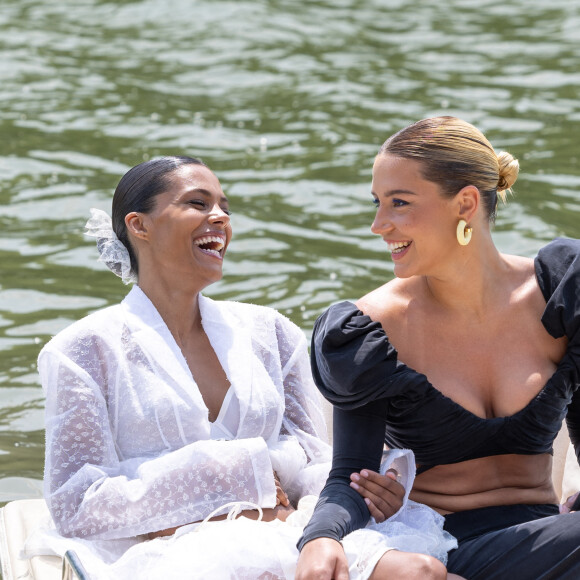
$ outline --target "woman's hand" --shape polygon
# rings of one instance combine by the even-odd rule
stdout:
[[[276,489],[276,504],[277,506],[281,504],[282,506],[286,507],[290,506],[289,498],[283,489],[280,483],[279,478],[275,470],[273,473]]]
[[[560,513],[570,513],[578,510],[579,505],[573,505],[580,500],[580,491],[567,498],[567,499],[564,503],[559,506]]]
[[[345,553],[340,543],[333,539],[329,538],[317,538],[306,543],[302,549],[298,561],[295,576],[295,580],[349,580],[348,563]]]
[[[385,475],[366,469],[358,473],[351,474],[351,486],[363,497],[371,515],[378,523],[385,521],[400,509],[403,503],[405,492],[405,488],[396,480],[398,473],[393,469],[388,469]]]
[[[294,507],[292,506],[286,493],[281,486],[278,475],[275,470],[273,473],[276,490],[276,507],[272,509],[263,509],[263,521],[271,521],[274,519],[278,519],[284,522],[288,516],[295,511]]]

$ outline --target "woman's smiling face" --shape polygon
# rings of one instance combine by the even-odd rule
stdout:
[[[415,275],[433,275],[448,254],[458,246],[455,234],[458,219],[454,204],[454,198],[444,197],[438,185],[422,178],[420,162],[387,154],[381,154],[376,158],[373,168],[372,193],[377,210],[371,229],[373,233],[380,235],[389,246],[395,266],[394,270],[397,277],[406,278]]]
[[[146,235],[144,239],[147,243],[138,256],[140,275],[146,267],[159,275],[175,277],[184,281],[190,277],[204,286],[221,279],[223,258],[232,235],[227,199],[216,176],[206,167],[202,165],[187,164],[179,167],[167,177],[167,187],[165,192],[156,196],[153,210],[146,214],[141,214]]]

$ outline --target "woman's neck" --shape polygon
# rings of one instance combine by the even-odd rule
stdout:
[[[505,260],[491,241],[488,243],[483,243],[473,247],[461,261],[455,261],[439,274],[431,276],[427,275],[423,277],[427,297],[441,307],[452,312],[461,313],[483,319],[490,308],[495,308],[504,289],[504,284],[509,267]]]
[[[199,303],[199,296],[202,289],[185,285],[165,284],[158,279],[150,283],[145,277],[144,281],[140,276],[138,285],[151,301],[178,343],[182,343],[193,333],[202,331]]]

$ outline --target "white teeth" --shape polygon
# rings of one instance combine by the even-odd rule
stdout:
[[[201,250],[205,252],[221,258],[221,253],[220,255],[219,251],[208,249],[203,249]]]
[[[388,244],[388,248],[391,253],[400,253],[404,249],[409,246],[411,242],[389,242]]]
[[[224,246],[224,241],[222,237],[216,236],[205,236],[207,237],[200,238],[194,241],[194,244],[198,246],[207,245],[205,244],[213,243],[217,244],[217,247],[210,249],[205,250],[210,252],[215,253],[219,252]]]

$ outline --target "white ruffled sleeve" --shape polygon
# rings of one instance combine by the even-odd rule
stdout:
[[[141,456],[121,460],[115,443],[125,437],[147,442],[147,430],[131,430],[131,424],[123,431],[118,417],[114,416],[117,405],[110,399],[125,396],[124,389],[109,387],[112,383],[127,380],[130,374],[121,358],[114,360],[109,348],[100,337],[88,336],[74,341],[75,347],[70,352],[47,345],[39,357],[39,371],[46,394],[46,438],[45,497],[58,530],[62,535],[106,539],[129,537],[201,520],[214,510],[231,501],[251,502],[266,507],[275,506],[275,491],[268,449],[264,438],[258,437],[229,441],[199,440],[162,453],[144,450]],[[144,411],[135,399],[133,412],[137,416]],[[152,422],[151,430],[156,432],[163,429]]]

